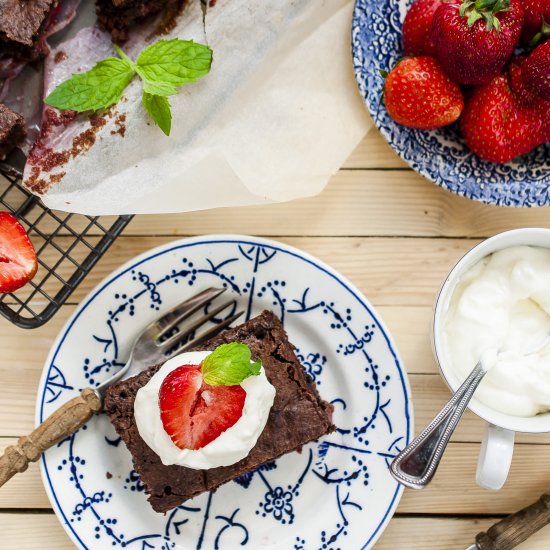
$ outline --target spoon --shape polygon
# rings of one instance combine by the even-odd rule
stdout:
[[[429,425],[402,451],[395,457],[391,464],[390,471],[393,477],[402,484],[413,489],[423,489],[433,478],[445,449],[451,437],[475,391],[488,370],[484,366],[484,361],[480,360],[470,374],[448,402]]]
[[[449,441],[465,411],[474,393],[485,375],[496,363],[499,352],[495,349],[489,349],[484,352],[482,357],[470,374],[430,424],[402,451],[395,457],[391,464],[390,471],[393,477],[405,486],[415,489],[422,489],[429,484],[435,473]],[[542,341],[527,351],[522,352],[524,356],[529,356],[543,349],[550,341],[550,333]]]

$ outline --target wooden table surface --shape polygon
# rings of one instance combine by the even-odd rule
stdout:
[[[41,370],[53,340],[76,305],[92,287],[123,262],[144,251],[182,236],[216,233],[235,233],[265,236],[287,242],[320,258],[345,275],[366,295],[389,326],[405,363],[412,389],[416,429],[424,426],[449,396],[430,351],[429,328],[432,303],[441,280],[463,253],[483,238],[508,229],[530,226],[550,227],[549,209],[504,209],[477,204],[444,191],[410,170],[373,129],[319,196],[285,204],[163,216],[137,216],[54,319],[41,328],[27,332],[0,318],[0,450],[33,428],[35,398]],[[468,411],[451,443],[433,483],[423,492],[406,491],[394,518],[376,546],[377,550],[466,549],[479,531],[487,528],[499,518],[534,501],[545,491],[550,491],[550,435],[519,434],[509,480],[500,492],[484,491],[475,484],[475,468],[484,423]],[[54,514],[42,486],[36,463],[12,480],[0,490],[0,549],[67,549],[73,547]],[[541,550],[550,548],[550,526],[519,547],[523,550]]]

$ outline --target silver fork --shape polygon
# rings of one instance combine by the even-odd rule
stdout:
[[[148,367],[165,361],[177,354],[196,346],[230,326],[244,311],[238,311],[196,336],[196,331],[207,322],[229,307],[236,307],[236,300],[232,299],[209,310],[208,306],[227,289],[209,288],[186,300],[147,326],[134,341],[128,361],[122,369],[94,389],[86,387],[79,395],[63,405],[42,422],[29,436],[23,436],[19,438],[17,445],[7,447],[0,459],[0,487],[14,475],[27,469],[29,462],[36,462],[43,452],[76,431],[94,415],[103,409],[104,399],[107,390],[112,384],[140,373]],[[182,327],[178,326],[204,306],[207,313]]]

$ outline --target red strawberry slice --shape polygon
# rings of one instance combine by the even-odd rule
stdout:
[[[200,366],[190,365],[185,365],[175,369],[166,376],[160,388],[159,395],[159,402],[162,422],[165,430],[177,446],[182,449],[200,449],[215,439],[222,433],[235,424],[242,415],[246,394],[245,390],[239,385],[231,386],[211,386],[203,382]]]
[[[7,212],[0,212],[0,293],[6,293],[13,292],[28,282],[36,274],[37,268],[37,257],[33,246],[24,228],[17,220],[14,216]]]

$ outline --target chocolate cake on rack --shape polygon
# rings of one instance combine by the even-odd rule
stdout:
[[[3,54],[27,61],[35,60],[47,54],[47,47],[44,47],[42,39],[44,33],[59,4],[58,0],[0,0],[0,58]]]
[[[25,136],[25,125],[23,117],[13,111],[3,104],[0,103],[0,160],[4,160],[9,153],[22,141]]]
[[[128,37],[128,31],[135,25],[151,17],[162,13],[166,14],[167,19],[179,12],[185,3],[185,0],[96,0],[96,8],[99,25],[110,32],[115,42],[124,42]]]

